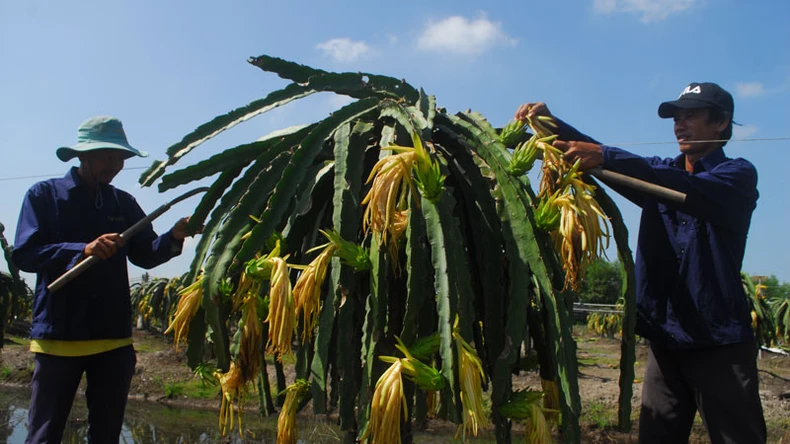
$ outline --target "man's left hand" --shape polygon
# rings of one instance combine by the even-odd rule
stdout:
[[[565,160],[572,164],[579,160],[581,161],[580,170],[586,170],[601,166],[604,162],[601,145],[587,142],[573,141],[568,142],[566,141],[555,140],[552,145],[564,152],[564,156]]]
[[[195,233],[187,233],[186,229],[189,221],[189,217],[185,217],[178,220],[171,230],[171,233],[174,239],[180,241],[187,237],[197,234],[201,233],[203,226],[199,227]]]

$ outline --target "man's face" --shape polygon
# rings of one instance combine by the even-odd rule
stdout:
[[[694,141],[713,140],[719,139],[721,134],[729,123],[726,119],[721,122],[710,121],[710,110],[706,108],[699,109],[678,109],[675,114],[674,119],[674,130],[679,146],[681,153],[688,155],[703,155],[708,153],[721,146],[721,142],[689,143]]]
[[[79,157],[81,164],[80,168],[83,179],[90,183],[97,184],[109,184],[122,169],[124,165],[125,155],[124,151],[112,149],[100,149],[83,153]]]

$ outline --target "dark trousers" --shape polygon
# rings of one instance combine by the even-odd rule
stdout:
[[[699,412],[713,444],[723,443],[754,444],[766,442],[766,428],[758,390],[757,349],[754,342],[713,347],[701,350],[685,351],[668,350],[650,345],[643,387],[641,412],[639,422],[639,443],[684,443],[688,441],[695,414]]]
[[[84,372],[87,380],[86,396],[89,413],[89,442],[97,444],[118,443],[122,427],[125,408],[130,385],[136,362],[136,356],[132,344],[121,348],[94,355],[79,357],[63,357],[37,353],[32,381],[32,392],[29,410],[27,444],[50,443],[60,443],[78,386]]]

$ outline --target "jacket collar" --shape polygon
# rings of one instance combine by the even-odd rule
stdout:
[[[710,171],[720,164],[727,160],[728,160],[722,147],[719,147],[694,163],[694,174],[703,171]],[[680,154],[673,160],[672,165],[678,168],[685,169],[685,154]]]
[[[87,184],[84,181],[79,174],[79,168],[75,166],[69,170],[63,178],[65,185],[66,189],[69,190],[80,187],[84,187],[87,188]],[[109,184],[99,186],[102,189],[113,189],[113,185]]]
[[[63,179],[64,180],[66,189],[70,190],[79,186],[83,186],[86,184],[79,175],[78,167],[72,167],[66,174]]]

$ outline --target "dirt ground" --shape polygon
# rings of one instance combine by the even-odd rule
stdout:
[[[633,430],[629,433],[616,431],[617,414],[620,344],[619,339],[607,339],[589,335],[582,326],[575,331],[578,350],[579,384],[583,408],[581,421],[584,443],[635,443],[642,378],[647,357],[645,344],[637,345],[636,379],[632,401]],[[170,341],[160,334],[135,330],[134,337],[137,354],[137,369],[132,382],[130,398],[184,408],[218,410],[220,397],[217,388],[203,386],[193,375],[186,364],[183,351],[176,353]],[[771,443],[790,444],[790,357],[764,351],[759,361],[760,391]],[[13,332],[7,338],[0,356],[0,385],[25,386],[29,384],[33,367],[32,354],[28,352],[29,343],[22,332]],[[540,390],[540,379],[536,373],[524,373],[514,377],[514,388],[531,387]],[[429,431],[453,436],[455,425],[432,421],[428,426]],[[698,416],[690,443],[709,442]],[[523,440],[523,426],[514,425],[514,443]],[[247,405],[255,409],[255,396],[251,396]],[[306,408],[299,415],[310,415],[310,409]],[[269,367],[270,376],[275,372]],[[289,383],[293,375],[287,375]]]

